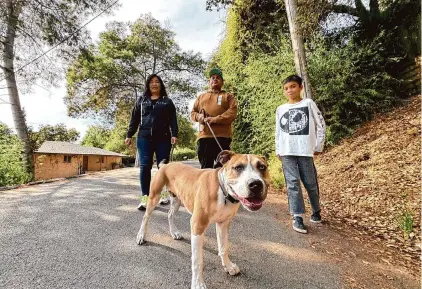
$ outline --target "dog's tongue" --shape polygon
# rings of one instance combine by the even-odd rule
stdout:
[[[254,199],[250,198],[245,200],[248,200],[246,201],[254,205],[257,205],[262,204],[263,201],[260,199]]]
[[[260,209],[263,203],[263,200],[259,199],[250,198],[246,198],[242,200],[244,201],[244,203],[248,208],[252,210],[256,210]]]

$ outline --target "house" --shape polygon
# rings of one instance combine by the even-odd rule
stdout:
[[[87,147],[67,142],[55,141],[45,141],[38,150],[34,152],[35,178],[37,180],[42,180],[75,176],[91,171],[109,170],[121,167],[122,163],[122,159],[125,155],[93,147]]]

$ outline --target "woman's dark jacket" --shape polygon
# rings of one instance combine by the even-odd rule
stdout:
[[[171,99],[165,96],[160,96],[154,107],[150,97],[147,96],[143,96],[138,98],[133,110],[127,134],[127,138],[131,138],[139,128],[138,137],[153,137],[159,139],[164,139],[178,136],[178,126],[175,106]]]

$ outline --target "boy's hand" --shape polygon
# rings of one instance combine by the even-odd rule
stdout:
[[[131,138],[130,138],[126,138],[125,140],[125,144],[129,146],[130,144],[131,146],[132,140]]]
[[[277,155],[278,158],[281,162],[282,159],[281,155]]]

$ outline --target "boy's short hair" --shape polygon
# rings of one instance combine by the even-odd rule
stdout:
[[[285,79],[284,79],[282,83],[283,85],[283,87],[286,83],[291,82],[295,82],[299,84],[299,86],[302,86],[302,82],[303,82],[302,78],[297,75],[291,75],[289,76]]]

